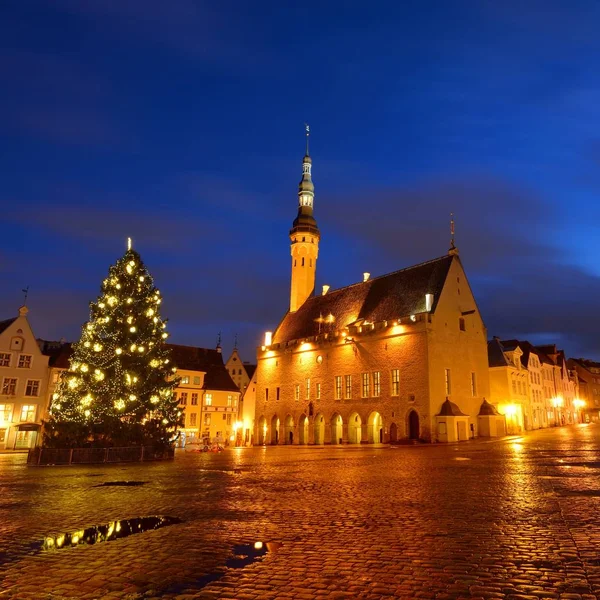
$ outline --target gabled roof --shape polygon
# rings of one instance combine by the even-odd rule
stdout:
[[[171,358],[174,365],[180,370],[187,370],[208,372],[211,367],[223,365],[222,354],[215,349],[211,349],[188,346],[172,344],[166,344],[172,353]]]
[[[426,312],[426,294],[433,294],[433,303],[430,312],[435,312],[453,257],[448,255],[427,262],[329,292],[324,295],[309,297],[303,305],[295,312],[288,312],[273,335],[273,344],[319,335],[319,321],[333,315],[334,328],[342,328],[361,319],[373,322],[396,319],[414,314]]]
[[[257,367],[257,365],[253,364],[245,364],[244,362],[243,367],[244,367],[249,378],[251,380]]]
[[[488,342],[488,359],[489,367],[499,367],[510,366],[510,364],[506,357],[504,353],[504,348],[502,344],[499,339],[495,338]]]
[[[442,405],[440,411],[437,416],[468,416],[460,410],[457,404],[452,402],[447,398]]]
[[[600,363],[589,359],[579,358],[576,359],[571,357],[570,361],[574,363],[587,370],[592,369],[590,368],[600,369]]]
[[[11,325],[17,320],[17,316],[13,318],[2,321],[0,321],[0,334],[1,334]]]

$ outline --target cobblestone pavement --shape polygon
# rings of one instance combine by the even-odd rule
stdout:
[[[26,468],[24,455],[0,455],[0,598],[129,598],[337,599],[346,598],[501,598],[519,600],[600,598],[600,425],[584,425],[537,432],[518,439],[444,446],[281,448],[231,449],[222,454],[178,454],[175,462],[121,466]],[[185,522],[105,543],[40,552],[39,545],[46,535],[67,533],[119,519],[168,514]],[[235,545],[258,542],[281,542],[279,549],[242,568],[226,568]],[[138,487],[97,486],[105,481],[147,481]]]

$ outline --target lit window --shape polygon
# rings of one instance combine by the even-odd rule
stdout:
[[[194,376],[193,381],[194,385],[200,385],[200,377],[198,376]]]
[[[10,366],[10,362],[11,354],[9,353],[0,353],[0,367],[8,367]]]
[[[295,399],[297,402],[300,398],[300,385],[296,385],[295,388]]]
[[[59,372],[55,372],[53,375],[52,379],[52,383],[56,384],[58,383],[60,378],[60,374]]]
[[[471,394],[474,398],[477,394],[476,377],[476,375],[473,371],[471,374]]]
[[[12,409],[12,404],[0,404],[0,427],[10,422]]]
[[[35,421],[36,407],[35,405],[23,405],[22,407],[20,421],[23,422],[31,422]]]
[[[26,396],[35,397],[39,396],[39,392],[40,382],[39,380],[28,380],[26,386],[26,390],[25,394]]]
[[[318,383],[316,385],[316,392],[315,396],[318,401],[321,397],[321,385],[322,384]]]
[[[380,378],[381,373],[379,372],[373,372],[373,396],[375,397],[379,397],[380,395],[380,382],[381,376]]]
[[[306,399],[310,399],[310,378],[306,378]]]
[[[190,413],[189,416],[189,426],[196,426],[197,414],[198,413]]]
[[[191,405],[197,405],[198,403],[198,393],[192,393],[191,396]]]
[[[362,376],[362,397],[367,399],[370,395],[370,380],[369,373],[363,373]]]
[[[17,379],[15,378],[4,378],[3,382],[2,391],[2,395],[15,395],[16,391]]]
[[[352,376],[350,375],[346,375],[345,378],[345,398],[347,399],[351,399],[352,395]]]
[[[391,395],[394,396],[399,396],[399,369],[393,369],[391,372],[392,382],[392,386]]]
[[[231,425],[232,417],[231,413],[230,415],[229,413],[227,416],[227,425]]]
[[[189,384],[189,376],[183,376],[181,379],[181,384]]]
[[[206,426],[210,426],[211,424],[211,414],[206,414],[204,418],[204,425]]]
[[[451,376],[450,369],[445,369],[445,386],[446,394],[448,397],[451,393]]]
[[[335,399],[338,400],[342,398],[342,377],[340,376],[336,376],[335,379]]]
[[[205,406],[212,406],[212,395],[211,393],[207,393],[206,395],[205,393]]]
[[[227,400],[227,406],[230,407],[232,406],[232,402],[233,398],[232,395],[228,395]]]

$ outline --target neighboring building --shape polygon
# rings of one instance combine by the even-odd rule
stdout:
[[[242,393],[244,393],[256,369],[256,365],[253,365],[248,362],[242,362],[237,347],[234,347],[232,353],[226,363],[225,366],[235,384]]]
[[[498,338],[494,337],[488,344],[489,377],[490,383],[490,404],[496,408],[500,414],[504,415],[506,419],[506,433],[511,434],[517,434],[531,428],[531,411],[529,385],[529,373],[522,362],[523,352],[519,345],[512,345],[506,348]]]
[[[240,392],[223,364],[221,349],[210,349],[170,344],[173,364],[177,366],[177,376],[181,379],[175,393],[185,414],[185,425],[183,430],[182,446],[193,437],[229,443],[235,441],[235,432],[237,427]]]
[[[582,409],[589,419],[593,421],[600,421],[600,362],[580,358],[578,359],[569,359],[566,364],[570,370],[576,372],[579,382],[579,399],[586,403],[582,405]]]
[[[299,190],[298,214],[290,231],[291,251],[291,281],[289,310],[273,334],[266,334],[265,345],[259,350],[256,385],[255,443],[318,444],[393,442],[403,440],[448,441],[465,440],[477,434],[478,415],[484,399],[489,393],[486,330],[453,242],[448,255],[373,279],[365,273],[362,282],[332,291],[325,285],[322,295],[313,296],[320,235],[313,213],[314,189],[311,177],[312,162],[307,148]]]
[[[252,377],[241,399],[241,404],[239,413],[240,419],[240,427],[237,433],[236,442],[236,446],[246,446],[253,445],[254,441],[256,402],[256,386],[257,382],[256,375],[256,370],[254,370]]]
[[[25,449],[34,447],[37,443],[46,404],[48,379],[48,358],[40,350],[27,319],[28,309],[24,306],[19,309],[19,316],[0,322],[0,449]]]
[[[64,341],[54,342],[42,340],[37,340],[43,353],[48,356],[48,365],[49,369],[48,380],[47,397],[43,419],[46,420],[49,416],[48,412],[53,400],[62,372],[69,368],[70,360],[72,353],[72,344]]]

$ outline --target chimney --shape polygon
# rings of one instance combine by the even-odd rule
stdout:
[[[322,295],[326,295],[328,292],[330,288],[330,285],[323,285],[322,288]]]
[[[368,281],[370,277],[370,273],[368,272],[364,272],[363,275],[363,282],[367,282]]]

